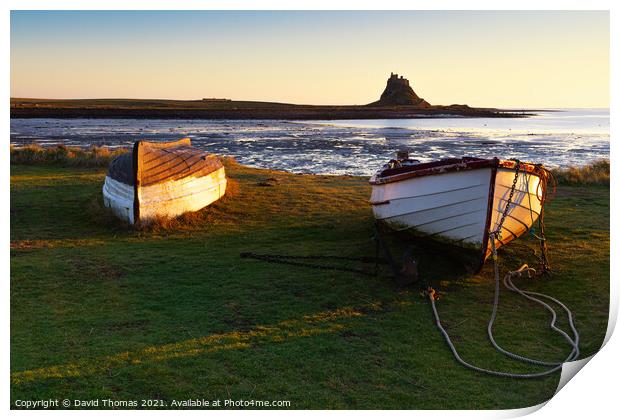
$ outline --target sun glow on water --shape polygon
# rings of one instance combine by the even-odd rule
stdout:
[[[450,157],[466,156],[516,158],[555,167],[569,165],[580,166],[596,160],[609,158],[609,110],[564,110],[566,111],[541,113],[540,117],[517,119],[485,119],[471,118],[305,122],[267,121],[179,120],[11,119],[11,145],[35,143],[50,145],[127,147],[137,140],[169,140],[189,136],[192,140],[192,144],[216,154],[233,156],[241,163],[250,166],[285,170],[298,173],[371,175],[399,150],[408,149],[411,156],[422,161],[430,161]]]

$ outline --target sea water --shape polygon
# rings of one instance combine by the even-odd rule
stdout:
[[[299,121],[274,120],[176,120],[122,119],[11,119],[11,145],[35,144],[48,145],[127,147],[137,140],[175,140],[189,135],[193,145],[216,154],[233,156],[241,163],[249,166],[285,170],[298,173],[370,175],[401,150],[408,150],[411,157],[424,162],[450,157],[466,156],[512,158],[543,164],[549,167],[580,166],[596,160],[610,158],[609,109],[536,110],[536,115],[528,118],[437,118],[370,120]]]

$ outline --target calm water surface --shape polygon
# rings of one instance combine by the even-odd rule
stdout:
[[[298,121],[266,120],[156,120],[116,119],[11,119],[11,145],[29,144],[85,146],[96,145],[115,147],[127,146],[138,140],[173,140],[185,136],[190,136],[194,145],[217,154],[232,155],[241,163],[255,167],[279,169],[300,173],[371,175],[399,150],[409,150],[411,156],[422,161],[430,161],[448,157],[466,156],[516,158],[544,164],[550,167],[569,165],[582,165],[597,159],[610,158],[609,109],[573,109],[539,112],[536,117],[518,119],[504,118],[452,118],[372,120]]]

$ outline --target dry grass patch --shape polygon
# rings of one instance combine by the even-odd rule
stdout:
[[[63,145],[59,145],[52,147],[44,147],[34,144],[19,147],[11,146],[10,153],[10,158],[11,164],[25,164],[29,165],[40,164],[52,164],[62,166],[89,167],[106,167],[116,157],[129,151],[125,148],[113,148],[92,146],[88,148],[70,147]]]
[[[570,167],[563,169],[553,169],[551,172],[559,184],[570,185],[609,185],[610,181],[610,160],[599,160],[592,163],[579,167]]]

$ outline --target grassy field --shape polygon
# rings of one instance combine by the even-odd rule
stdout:
[[[227,161],[230,188],[228,196],[209,208],[178,221],[150,229],[133,230],[114,220],[101,205],[101,188],[105,169],[46,165],[11,165],[11,400],[20,399],[162,399],[169,403],[174,399],[290,400],[291,408],[499,409],[531,406],[550,398],[556,387],[560,374],[539,380],[511,380],[480,375],[457,364],[435,326],[428,302],[418,292],[417,287],[398,288],[384,271],[379,277],[270,264],[238,258],[240,252],[304,254],[374,255],[371,212],[368,203],[370,189],[365,179],[354,177],[311,176],[252,169]],[[609,186],[559,186],[556,198],[549,204],[546,219],[553,275],[519,282],[524,288],[551,294],[563,301],[575,312],[584,356],[597,352],[605,334],[609,300]],[[446,327],[465,359],[482,366],[523,371],[529,369],[494,352],[485,333],[493,295],[492,265],[488,263],[479,275],[462,275],[446,254],[430,247],[417,247],[421,274],[442,292],[438,307]],[[569,352],[563,340],[548,329],[546,311],[503,290],[496,330],[497,341],[512,351],[557,361]],[[536,242],[524,237],[499,252],[503,270],[514,269],[522,262],[535,263]]]

